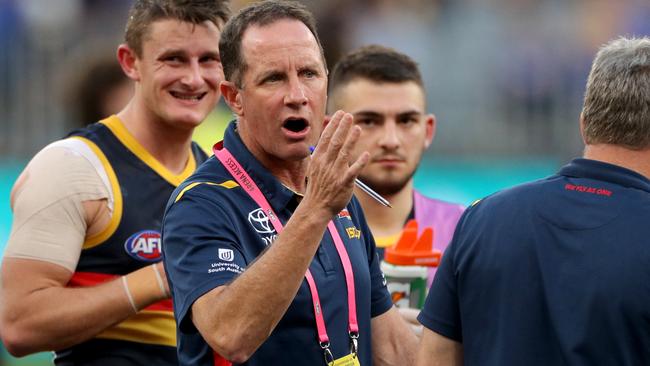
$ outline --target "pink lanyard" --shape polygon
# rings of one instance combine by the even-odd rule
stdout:
[[[258,187],[232,154],[220,142],[215,145],[213,149],[215,155],[240,185],[267,215],[278,234],[282,231],[283,225]],[[349,324],[348,328],[351,341],[351,352],[356,356],[358,349],[357,341],[359,334],[358,325],[356,315],[356,304],[353,271],[347,251],[333,221],[329,221],[328,229],[334,241],[336,249],[343,266],[346,281],[348,296]],[[310,289],[313,305],[320,346],[324,351],[325,360],[327,365],[333,361],[333,356],[329,348],[330,344],[326,329],[317,287],[314,278],[308,268],[305,275]]]

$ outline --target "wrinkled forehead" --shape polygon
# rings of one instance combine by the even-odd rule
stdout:
[[[252,25],[246,29],[242,37],[242,53],[243,59],[248,67],[253,67],[257,64],[264,63],[282,62],[290,58],[304,62],[317,63],[319,67],[324,67],[319,46],[316,39],[307,26],[298,20],[290,19],[281,19],[265,25]]]

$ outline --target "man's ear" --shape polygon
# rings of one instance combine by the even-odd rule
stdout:
[[[136,53],[128,45],[124,44],[120,44],[117,49],[117,58],[120,65],[125,74],[132,80],[137,82],[140,81],[140,75],[137,62],[138,58]]]
[[[240,117],[243,116],[243,107],[241,97],[240,89],[236,86],[234,82],[224,80],[220,84],[220,90],[225,102],[226,102],[233,113]]]
[[[425,116],[425,129],[426,137],[424,143],[424,149],[428,149],[433,140],[435,136],[436,128],[436,118],[434,114],[429,114]]]

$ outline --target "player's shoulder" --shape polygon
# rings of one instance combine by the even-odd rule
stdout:
[[[536,206],[540,200],[544,200],[542,193],[543,187],[558,177],[552,176],[546,178],[524,183],[498,191],[481,199],[477,199],[469,205],[466,211],[476,214],[478,213],[486,215],[488,217],[496,217],[519,211],[523,208]]]
[[[186,198],[194,196],[200,196],[216,198],[224,194],[228,195],[234,189],[240,186],[227,171],[223,167],[216,158],[212,156],[199,166],[196,171],[176,188],[170,199],[170,204],[176,203]]]
[[[414,198],[417,206],[425,208],[431,208],[440,209],[448,211],[455,211],[462,212],[466,207],[462,204],[453,202],[427,196],[415,189],[413,191]]]
[[[238,183],[231,179],[213,181],[197,179],[199,180],[188,180],[178,187],[172,196],[173,203],[180,201],[184,198],[194,195],[200,195],[221,194],[225,192],[224,190],[231,190],[240,186]]]
[[[45,158],[58,157],[64,159],[74,159],[80,157],[86,157],[89,155],[95,155],[95,151],[93,151],[92,146],[94,143],[86,138],[79,136],[72,136],[63,139],[57,140],[48,144],[35,154],[32,160]]]
[[[82,140],[74,138],[68,138],[56,141],[44,147],[31,159],[12,188],[10,200],[12,207],[19,201],[24,203],[37,201],[39,203],[34,207],[44,207],[55,202],[72,197],[76,200],[84,200],[84,197],[112,197],[110,180],[106,173],[106,169],[95,152]],[[25,200],[18,200],[24,196]]]
[[[62,179],[72,179],[81,172],[92,172],[97,169],[102,170],[104,165],[101,160],[101,151],[92,147],[93,143],[82,138],[72,137],[56,141],[49,144],[36,153],[27,165],[23,173],[33,175],[37,175],[42,179],[50,178],[55,180],[50,182],[51,184]]]

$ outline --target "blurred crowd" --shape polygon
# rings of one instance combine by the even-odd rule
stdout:
[[[592,58],[598,46],[620,35],[650,35],[650,1],[641,0],[303,0],[319,18],[319,28],[328,61],[331,66],[342,53],[360,45],[374,43],[392,47],[411,56],[420,64],[428,91],[429,109],[438,116],[438,138],[428,154],[463,156],[469,158],[481,156],[550,156],[563,160],[580,152],[580,141],[577,120],[582,101],[582,92]],[[21,158],[31,155],[46,143],[62,136],[68,129],[90,122],[81,107],[88,104],[80,97],[93,91],[83,91],[83,78],[89,75],[99,80],[95,62],[100,55],[111,58],[120,40],[130,0],[0,0],[0,117],[0,155]],[[234,0],[232,8],[237,9],[249,1]],[[98,81],[93,84],[97,89],[107,85],[108,81]],[[219,118],[228,118],[228,113],[221,112]]]

